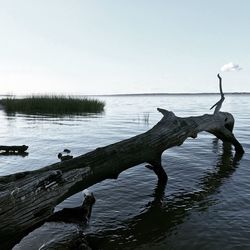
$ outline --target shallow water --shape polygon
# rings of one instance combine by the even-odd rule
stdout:
[[[250,159],[249,149],[250,113],[250,95],[228,95],[223,105],[223,111],[231,112],[235,118],[235,124],[234,133],[243,146],[246,152],[240,161],[233,161],[233,150],[227,145],[223,145],[210,134],[202,133],[195,139],[188,139],[182,146],[169,149],[163,154],[163,165],[169,177],[167,188],[157,184],[157,179],[153,173],[142,165],[137,166],[122,173],[117,180],[107,180],[88,189],[94,193],[96,200],[93,210],[90,224],[85,230],[91,244],[97,249],[223,249],[250,249],[250,183],[249,179],[250,173],[249,165]],[[146,131],[161,119],[161,114],[155,109],[159,107],[174,111],[177,116],[193,116],[212,112],[208,109],[220,98],[216,95],[158,95],[154,96],[135,96],[99,97],[106,102],[105,113],[97,115],[66,117],[31,116],[20,114],[13,116],[8,116],[0,109],[0,144],[5,145],[15,144],[20,145],[24,144],[29,145],[29,155],[25,157],[15,156],[0,156],[0,176],[26,170],[36,169],[57,161],[57,154],[65,148],[69,148],[74,156],[83,154],[98,147],[122,140]],[[57,230],[66,234],[74,225],[63,224],[59,227],[51,224],[46,224],[27,235],[14,249],[37,249],[43,244],[57,237]],[[78,193],[57,206],[57,210],[67,207],[79,206],[82,201],[82,194]]]

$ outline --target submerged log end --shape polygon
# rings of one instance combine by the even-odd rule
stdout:
[[[242,145],[241,144],[237,139],[233,136],[234,137],[231,141],[235,148],[236,153],[240,155],[243,155],[245,152]]]
[[[158,177],[158,181],[161,183],[166,183],[168,179],[168,178],[167,174],[162,166],[161,161],[161,159],[157,160],[148,162],[150,163],[146,165],[145,166],[145,167],[153,171],[154,171],[154,172],[157,176]]]
[[[92,208],[96,200],[93,194],[93,193],[86,191],[83,192],[84,198],[82,205],[78,207],[70,208],[65,208],[55,213],[48,218],[47,221],[59,221],[69,223],[81,223],[88,224],[91,216],[92,210]]]
[[[222,128],[217,130],[213,130],[207,131],[213,134],[219,139],[223,141],[231,143],[235,148],[236,153],[239,154],[244,154],[245,151],[244,151],[243,147],[239,141],[237,140],[231,130],[226,127],[224,127]]]

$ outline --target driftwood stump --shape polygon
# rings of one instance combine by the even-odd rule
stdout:
[[[185,117],[177,117],[173,112],[158,108],[158,110],[163,116],[161,120],[151,129],[146,132],[131,138],[106,146],[67,161],[56,163],[37,170],[18,173],[6,176],[0,177],[0,244],[5,239],[22,235],[26,231],[42,222],[52,215],[54,207],[68,197],[94,184],[106,179],[113,178],[117,178],[119,174],[127,169],[143,163],[147,163],[147,167],[153,170],[162,182],[167,181],[167,175],[164,170],[161,163],[161,156],[164,151],[169,148],[182,145],[185,140],[189,137],[196,138],[199,132],[206,131],[214,135],[221,140],[233,144],[237,153],[242,155],[244,152],[243,148],[233,134],[234,120],[232,114],[225,112],[220,112],[221,105],[224,100],[224,97],[221,86],[220,91],[223,96],[222,100],[215,104],[216,108],[214,114],[206,114],[201,116]]]

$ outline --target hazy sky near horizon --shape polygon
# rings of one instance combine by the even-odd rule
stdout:
[[[250,91],[250,0],[212,0],[208,1],[196,0],[183,1],[157,0],[153,1],[145,0],[70,0],[44,0],[40,1],[26,0],[0,0],[0,94],[64,93],[69,94],[104,94],[127,93],[172,92],[218,92],[218,82],[216,76],[222,66],[231,62],[238,64],[243,68],[239,71],[222,73],[224,91]]]

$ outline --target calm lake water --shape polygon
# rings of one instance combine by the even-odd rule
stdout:
[[[117,180],[107,180],[88,189],[94,193],[96,200],[93,210],[90,224],[85,230],[87,237],[95,249],[148,249],[152,250],[169,249],[250,249],[250,135],[250,95],[226,95],[222,110],[230,112],[234,115],[235,121],[234,133],[245,149],[245,153],[242,159],[238,162],[233,161],[234,150],[218,141],[211,135],[207,133],[200,133],[196,139],[188,139],[182,146],[169,149],[163,154],[163,165],[168,174],[169,179],[166,187],[159,186],[155,175],[143,165],[136,166],[122,173]],[[155,108],[160,107],[173,111],[177,116],[193,116],[212,112],[208,109],[219,99],[219,95],[158,95],[154,96],[128,96],[98,97],[106,102],[105,112],[100,115],[65,117],[34,116],[19,114],[8,116],[0,109],[0,145],[20,145],[25,144],[29,146],[28,156],[0,156],[0,176],[22,171],[36,169],[58,161],[57,154],[65,148],[69,148],[75,157],[98,147],[107,145],[130,137],[146,131],[161,119],[161,115]],[[25,237],[14,249],[37,249],[45,243],[56,238],[58,233],[63,233],[76,227],[76,225],[63,223],[47,223]],[[82,193],[78,193],[57,206],[57,210],[67,207],[79,206],[82,202]]]

